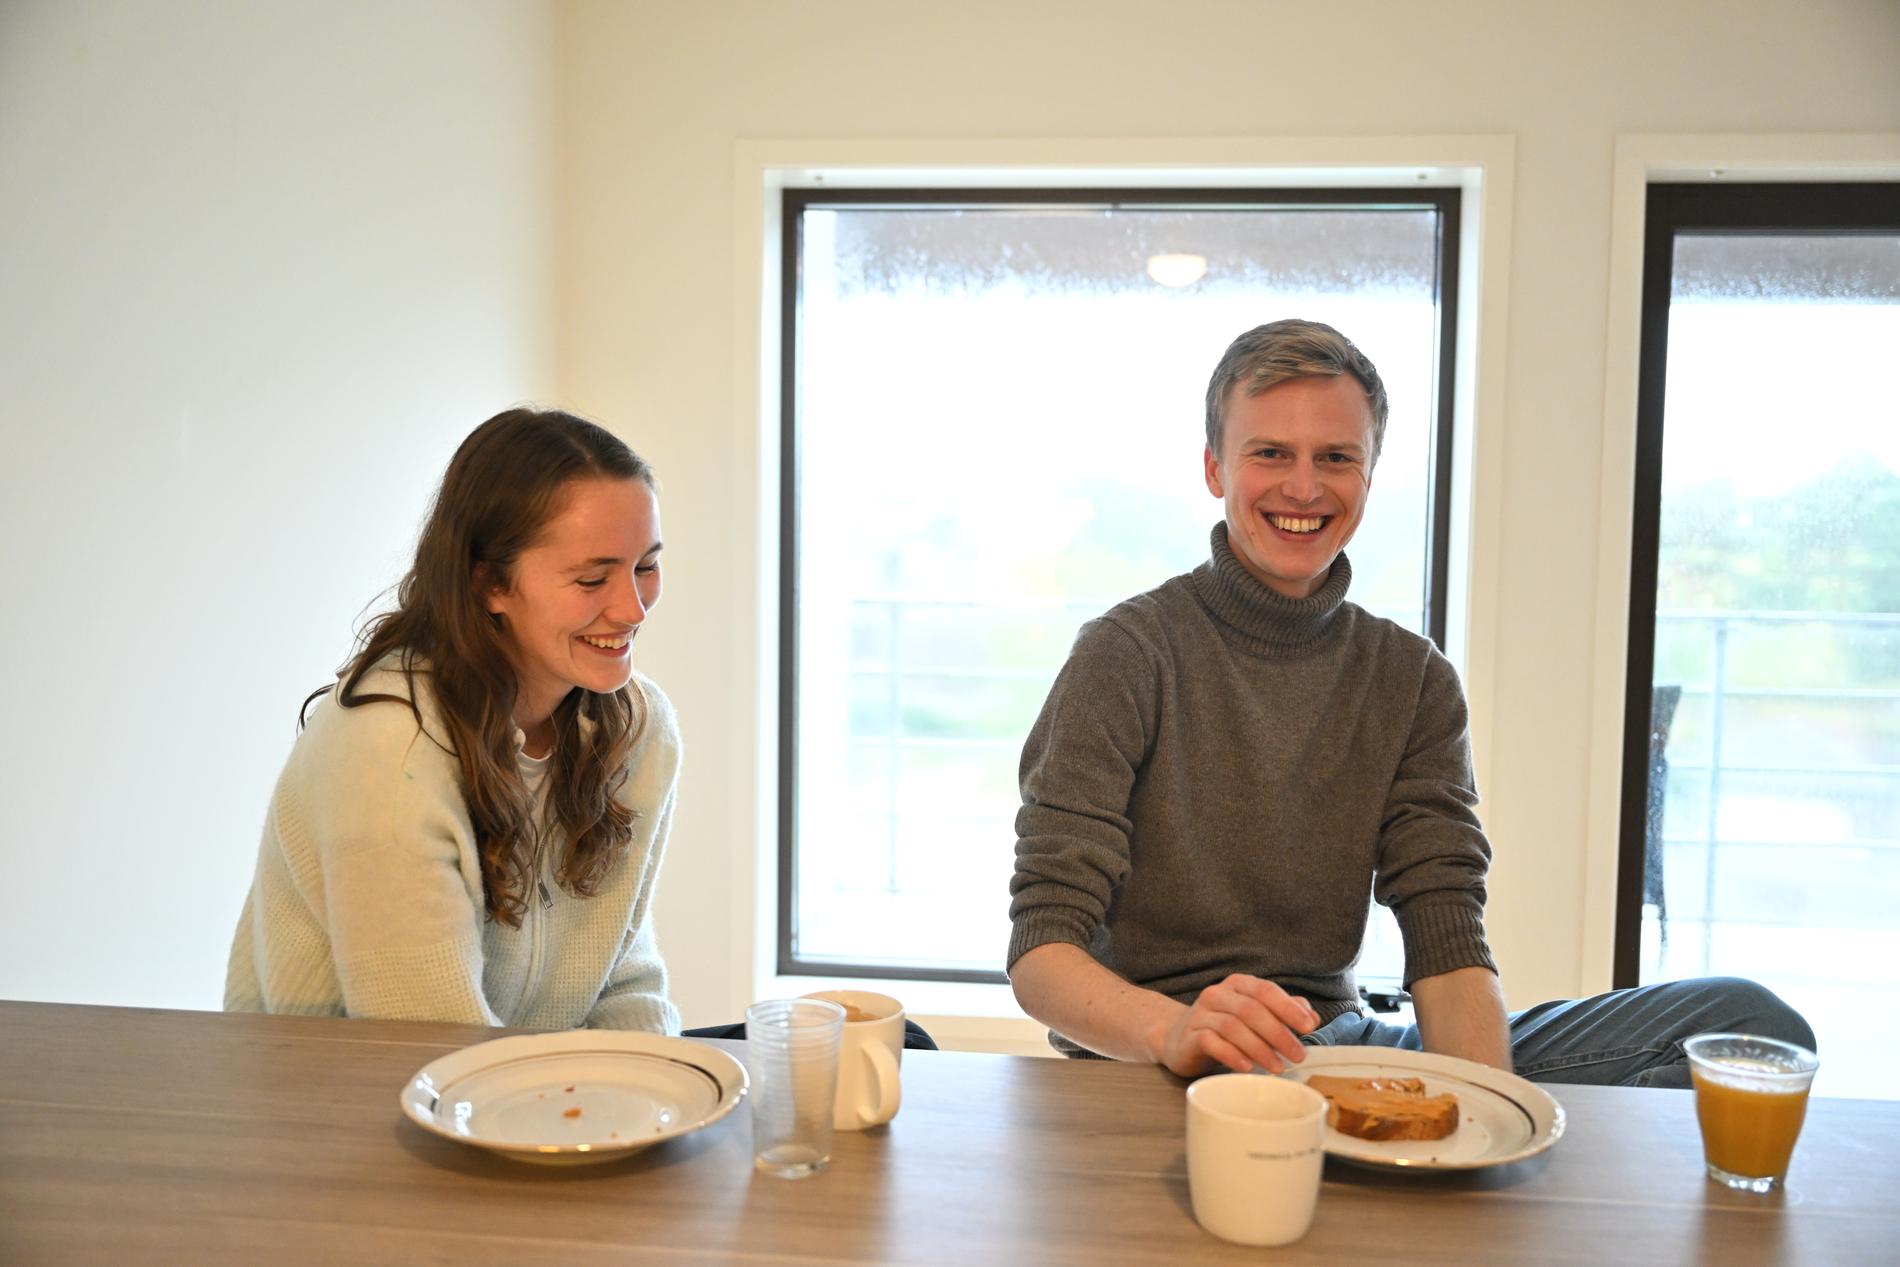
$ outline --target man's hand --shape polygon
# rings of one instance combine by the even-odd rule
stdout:
[[[1222,1066],[1247,1073],[1258,1065],[1276,1073],[1305,1054],[1297,1035],[1317,1028],[1318,1017],[1309,1004],[1263,979],[1237,973],[1202,991],[1191,1006],[1122,980],[1077,945],[1048,942],[1023,954],[1010,969],[1013,991],[1024,1011],[1086,1048],[1113,1059],[1158,1062],[1179,1075],[1191,1077]]]
[[[1200,992],[1191,1006],[1179,1008],[1178,1014],[1155,1025],[1146,1037],[1151,1059],[1183,1077],[1195,1077],[1220,1065],[1244,1074],[1259,1066],[1271,1073],[1280,1073],[1286,1061],[1298,1062],[1305,1057],[1299,1035],[1318,1028],[1318,1015],[1305,1000],[1290,995],[1275,983],[1245,974],[1233,974]]]

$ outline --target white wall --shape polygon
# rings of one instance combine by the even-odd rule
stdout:
[[[659,465],[667,489],[668,600],[642,644],[645,665],[673,694],[688,744],[681,807],[660,906],[661,935],[689,1023],[734,1015],[747,991],[749,936],[742,923],[758,806],[763,803],[749,728],[762,631],[747,579],[762,566],[753,479],[762,457],[735,421],[735,354],[744,357],[749,314],[735,310],[734,171],[738,143],[778,137],[911,139],[1505,135],[1516,139],[1508,348],[1505,423],[1488,457],[1502,472],[1494,669],[1472,694],[1491,703],[1473,722],[1490,774],[1485,811],[1498,851],[1489,921],[1513,1004],[1581,990],[1598,970],[1585,962],[1580,895],[1589,856],[1615,844],[1586,836],[1613,151],[1618,134],[1894,132],[1900,121],[1900,10],[1887,0],[1618,2],[1560,6],[1508,0],[1376,1],[1339,8],[1336,19],[1283,0],[975,2],[931,7],[853,0],[702,5],[575,0],[561,11],[561,390],[569,404],[609,418]],[[1194,428],[1194,401],[1184,401],[1181,426]]]
[[[297,705],[346,655],[355,615],[398,574],[431,487],[460,436],[494,410],[553,391],[555,366],[553,9],[545,3],[10,0],[0,7],[0,599],[6,723],[0,729],[0,996],[214,1008],[269,789],[292,738]]]
[[[749,583],[761,566],[751,438],[735,441],[735,145],[756,138],[1103,138],[1502,135],[1516,138],[1508,350],[1506,427],[1493,441],[1504,475],[1495,672],[1473,686],[1498,861],[1490,921],[1514,1003],[1576,990],[1587,980],[1578,890],[1597,839],[1585,839],[1587,735],[1593,680],[1613,145],[1623,133],[1894,132],[1900,124],[1900,11],[1888,0],[1633,0],[1558,7],[1510,0],[1367,0],[1328,16],[1288,0],[975,0],[940,6],[845,0],[290,3],[7,0],[0,8],[0,643],[8,660],[8,724],[0,735],[0,996],[213,1007],[262,812],[300,700],[345,654],[351,619],[396,572],[447,452],[475,420],[522,397],[554,399],[604,418],[658,464],[666,489],[669,589],[641,655],[678,704],[688,748],[683,798],[658,918],[687,1021],[731,1020],[746,997],[750,868],[757,806],[751,706],[763,636]]]

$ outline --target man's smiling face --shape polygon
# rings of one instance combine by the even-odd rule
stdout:
[[[1241,384],[1231,390],[1222,424],[1221,452],[1203,451],[1208,491],[1223,500],[1230,547],[1243,566],[1265,585],[1290,598],[1305,598],[1321,587],[1333,561],[1354,535],[1363,515],[1371,480],[1373,415],[1365,391],[1352,375],[1293,378],[1249,396]]]

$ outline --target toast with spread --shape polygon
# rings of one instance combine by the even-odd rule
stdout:
[[[1421,1140],[1428,1141],[1446,1138],[1459,1128],[1459,1109],[1456,1095],[1427,1096],[1422,1079],[1405,1077],[1355,1078],[1314,1074],[1305,1083],[1328,1099],[1328,1125],[1344,1134],[1372,1141]]]

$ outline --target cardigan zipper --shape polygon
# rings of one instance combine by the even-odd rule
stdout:
[[[524,1010],[534,1005],[542,967],[546,935],[546,918],[554,902],[544,876],[544,834],[537,839],[533,863],[536,892],[540,901],[528,902],[527,920],[530,924],[530,957],[522,994],[522,1005]]]

